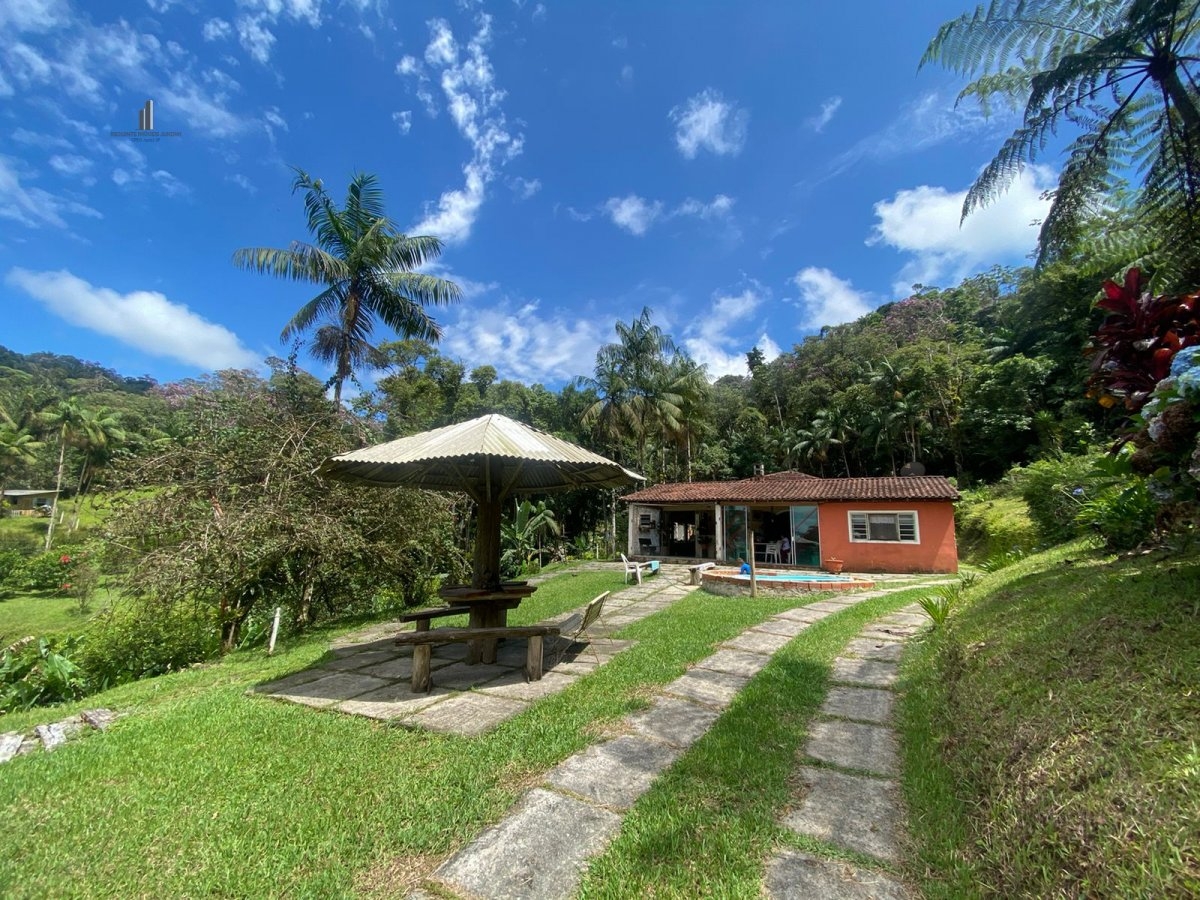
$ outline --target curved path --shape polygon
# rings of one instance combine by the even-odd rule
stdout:
[[[772,655],[815,622],[864,600],[922,585],[913,585],[836,597],[784,611],[735,636],[665,687],[650,708],[625,719],[625,735],[590,746],[560,763],[546,775],[542,785],[528,792],[499,823],[487,829],[435,871],[430,880],[442,891],[483,900],[565,900],[575,896],[583,867],[615,837],[628,810],[660,774],[710,728],[743,687],[771,661]],[[794,892],[797,866],[802,873],[806,861],[791,853],[771,862],[767,883],[773,897],[844,897],[872,896],[819,891]],[[833,679],[891,677],[875,671],[899,651],[885,648],[868,657],[844,656],[835,663]],[[853,743],[859,731],[821,722],[815,724],[807,751],[811,756]],[[918,628],[916,622],[892,626],[890,616],[862,633],[868,644],[876,637],[898,638],[895,629]],[[855,711],[865,701],[864,697],[847,698],[835,687],[825,704],[850,702]],[[893,806],[884,830],[894,830],[898,808]],[[419,890],[413,897],[431,896]]]

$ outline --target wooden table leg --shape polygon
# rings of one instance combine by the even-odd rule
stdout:
[[[473,640],[468,642],[467,665],[474,665],[480,663],[483,659],[485,642],[481,640]],[[469,628],[475,628],[488,627],[486,611],[481,605],[473,604],[469,614]]]

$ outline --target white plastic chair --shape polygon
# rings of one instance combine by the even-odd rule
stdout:
[[[781,545],[779,541],[765,543],[764,562],[768,563],[773,562],[777,564],[781,563],[780,550]]]

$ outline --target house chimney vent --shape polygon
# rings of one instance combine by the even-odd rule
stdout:
[[[760,463],[755,463],[753,469],[753,474],[755,478],[763,478],[765,475],[765,468],[764,464]]]

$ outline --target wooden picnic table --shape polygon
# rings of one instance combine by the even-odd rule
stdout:
[[[497,591],[465,585],[446,586],[439,591],[439,596],[452,605],[465,605],[469,607],[469,628],[503,628],[507,626],[507,612],[518,607],[520,603],[537,589],[523,582],[503,582]],[[467,664],[495,662],[497,640],[492,638],[473,641],[469,644]]]

